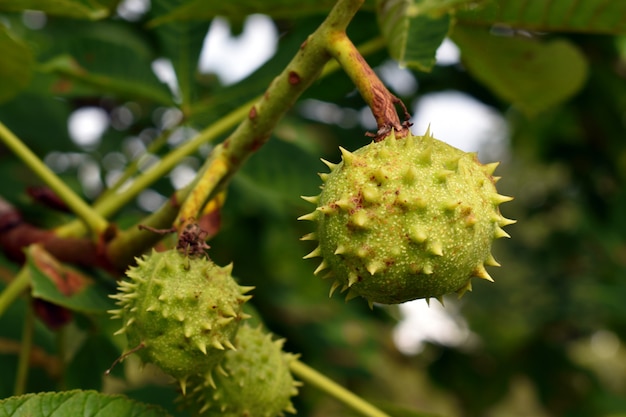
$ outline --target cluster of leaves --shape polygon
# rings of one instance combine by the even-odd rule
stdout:
[[[349,28],[350,39],[366,48],[368,60],[375,68],[392,58],[405,65],[419,82],[419,90],[401,98],[408,104],[431,92],[454,89],[466,93],[500,111],[508,119],[511,135],[510,161],[502,166],[501,193],[517,196],[506,215],[520,221],[511,228],[512,245],[494,248],[505,268],[492,272],[497,284],[478,285],[460,309],[480,343],[456,348],[431,344],[419,357],[401,355],[390,341],[397,310],[326,299],[327,285],[312,276],[311,265],[300,259],[310,248],[294,244],[308,229],[294,220],[308,209],[298,196],[316,194],[320,155],[336,162],[338,143],[351,150],[364,143],[364,127],[353,117],[365,108],[345,74],[330,71],[305,94],[303,102],[287,114],[269,140],[233,178],[224,206],[210,224],[221,231],[211,240],[211,256],[221,266],[232,261],[241,284],[257,286],[253,302],[269,328],[288,339],[286,350],[301,353],[304,360],[367,398],[448,415],[514,415],[528,410],[535,415],[581,416],[625,413],[625,381],[618,368],[625,353],[619,342],[626,337],[626,310],[622,298],[626,290],[625,155],[623,137],[626,108],[626,3],[595,0],[565,1],[367,0]],[[134,162],[137,176],[201,130],[231,118],[232,112],[263,92],[331,8],[335,1],[251,1],[153,0],[145,13],[129,17],[117,0],[0,1],[0,121],[49,164],[67,184],[90,201]],[[0,317],[0,398],[12,397],[20,383],[18,353],[32,343],[26,386],[17,392],[64,391],[46,396],[14,397],[0,404],[0,414],[19,415],[30,409],[57,410],[55,416],[79,414],[75,406],[98,410],[107,405],[110,415],[163,415],[126,398],[163,405],[171,415],[183,415],[172,404],[176,393],[157,374],[137,374],[132,363],[102,377],[125,345],[111,334],[120,326],[106,316],[116,284],[109,273],[95,267],[60,265],[36,245],[26,250],[32,298],[16,300]],[[270,15],[282,35],[275,55],[252,75],[234,85],[222,85],[216,76],[198,73],[198,60],[212,20],[219,15],[240,27],[252,12]],[[10,151],[0,147],[0,164],[2,208],[8,200],[27,222],[46,230],[66,223],[73,217],[37,203],[27,189],[43,184]],[[95,106],[108,114],[109,126],[95,145],[81,146],[71,140],[66,123],[74,111]],[[302,414],[337,415],[344,413],[334,401],[305,388],[295,405]],[[460,47],[463,65],[436,66],[435,51],[447,35]],[[140,198],[110,217],[120,230],[149,214]],[[163,201],[175,191],[169,176],[148,183],[141,197]],[[0,232],[5,255],[0,264],[0,288],[4,289],[19,269]],[[170,61],[177,77],[173,90],[155,75],[152,65],[158,58]],[[208,148],[180,159],[177,166],[197,170]],[[306,108],[328,102],[340,117],[321,119]],[[600,356],[589,346],[600,337],[614,341],[611,355]],[[417,413],[381,404],[392,415],[413,415]],[[525,393],[535,399],[520,406],[516,399]],[[97,172],[95,183],[86,181],[88,170]],[[34,326],[32,342],[26,338],[28,323]],[[31,304],[39,318],[33,322]],[[107,395],[123,391],[124,397]]]

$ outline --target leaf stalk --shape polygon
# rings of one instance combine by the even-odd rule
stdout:
[[[303,381],[315,387],[338,400],[348,407],[362,415],[368,417],[391,417],[363,399],[317,371],[313,368],[298,360],[296,360],[290,363],[290,368],[294,375],[295,375]]]

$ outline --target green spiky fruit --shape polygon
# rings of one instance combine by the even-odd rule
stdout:
[[[188,257],[173,249],[162,252],[154,252],[137,260],[137,266],[127,270],[128,280],[120,281],[118,294],[111,296],[118,300],[119,309],[111,311],[114,317],[123,319],[123,327],[116,333],[126,333],[129,347],[146,363],[153,363],[179,380],[184,391],[187,376],[199,374],[211,375],[211,371],[221,360],[228,349],[234,349],[233,341],[242,319],[248,317],[242,311],[242,305],[252,296],[244,295],[254,287],[240,287],[231,276],[232,266],[219,267],[206,257]]]
[[[206,417],[239,417],[243,416],[272,417],[281,415],[285,412],[296,413],[291,401],[292,396],[297,394],[299,383],[294,380],[289,369],[290,362],[296,359],[295,355],[283,352],[284,340],[273,340],[271,334],[264,331],[260,327],[252,327],[243,323],[237,334],[235,341],[236,350],[227,352],[216,373],[214,380],[191,379],[188,394],[179,398],[194,414]]]
[[[347,297],[362,296],[372,303],[394,304],[420,298],[441,297],[447,293],[471,290],[471,276],[492,281],[484,266],[499,266],[490,251],[493,239],[510,236],[501,228],[515,222],[502,216],[498,206],[512,198],[497,194],[495,183],[498,178],[491,176],[498,163],[482,165],[474,153],[466,153],[434,138],[428,132],[423,136],[410,135],[397,139],[393,133],[380,142],[374,142],[352,153],[341,148],[342,160],[339,164],[325,163],[332,172],[320,175],[324,182],[320,196],[302,198],[317,205],[316,210],[299,218],[317,222],[317,231],[304,236],[302,240],[318,240],[320,245],[304,258],[321,257],[322,261],[315,273],[327,270],[326,276],[334,280],[330,294],[338,287],[349,291]]]

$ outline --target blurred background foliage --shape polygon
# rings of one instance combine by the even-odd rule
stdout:
[[[501,2],[433,1],[368,1],[350,26],[349,35],[357,46],[378,38],[393,24],[380,10],[385,7],[423,7],[422,21],[407,22],[419,33],[433,34],[435,47],[448,35],[461,47],[462,60],[451,63],[435,62],[431,45],[404,48],[419,62],[401,71],[390,57],[403,52],[376,48],[365,57],[419,119],[420,100],[440,92],[459,92],[486,106],[506,123],[500,132],[466,132],[484,145],[480,152],[501,159],[499,191],[516,199],[502,207],[505,216],[519,221],[507,230],[514,238],[495,244],[494,253],[504,267],[490,270],[496,284],[479,282],[462,300],[446,297],[447,310],[454,320],[467,326],[467,335],[453,343],[428,341],[413,353],[398,350],[393,333],[406,312],[396,307],[376,306],[372,312],[360,298],[346,304],[338,294],[328,300],[328,284],[313,276],[314,265],[301,259],[312,247],[297,240],[311,228],[295,218],[311,210],[299,195],[316,195],[320,182],[315,172],[327,170],[318,159],[339,160],[338,144],[352,150],[368,142],[363,133],[374,128],[365,105],[346,76],[338,71],[315,83],[277,127],[270,142],[258,151],[232,180],[221,215],[221,232],[210,241],[210,255],[219,265],[234,262],[234,272],[242,284],[256,286],[253,303],[269,329],[287,339],[286,350],[302,354],[302,360],[375,403],[402,408],[393,415],[422,415],[407,409],[443,416],[626,416],[626,145],[626,8],[620,2],[580,1],[569,9],[569,22],[558,13],[568,1]],[[264,91],[322,19],[334,2],[247,1],[209,2],[177,0],[130,1],[0,2],[0,119],[67,183],[90,202],[115,180],[130,161],[138,160],[141,172],[183,141]],[[120,353],[124,343],[111,335],[118,327],[103,314],[90,314],[77,310],[68,324],[54,330],[37,321],[28,392],[81,388],[124,393],[139,400],[163,405],[174,415],[185,415],[172,404],[175,393],[166,378],[149,368],[140,373],[132,357],[106,377],[102,374]],[[215,15],[226,16],[234,36],[242,33],[247,14],[269,14],[279,36],[276,53],[250,76],[227,86],[216,73],[198,71],[198,60]],[[35,203],[26,190],[43,183],[6,149],[0,146],[1,197],[18,208],[28,222],[52,228],[72,218]],[[193,176],[210,150],[209,144],[181,162],[171,174],[158,181],[115,217],[119,225],[128,225],[152,211]],[[12,396],[26,302],[20,299],[0,319],[0,398]],[[295,403],[300,416],[350,415],[335,401],[305,386]],[[524,66],[536,56],[514,52],[511,40],[546,45],[557,39],[566,51],[549,50],[543,64]],[[95,113],[89,124],[105,126],[90,140],[77,138],[67,126],[84,109]],[[10,281],[18,266],[3,258],[0,264],[1,287]],[[170,64],[176,77],[174,88],[157,70]],[[85,273],[98,275],[106,291],[111,291],[111,278],[93,270]],[[471,35],[478,25],[492,29],[491,34]],[[445,122],[454,125],[459,114],[450,114]],[[494,146],[489,135],[505,138]],[[419,71],[431,61],[430,72]],[[573,79],[559,88],[561,78]],[[422,62],[419,53],[431,49]],[[155,140],[165,145],[153,151]]]

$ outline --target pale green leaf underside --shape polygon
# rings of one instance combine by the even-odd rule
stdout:
[[[121,395],[108,395],[92,391],[73,390],[64,392],[32,394],[8,398],[0,401],[0,417],[73,417],[77,416],[86,417],[166,417],[170,416],[164,410],[158,407],[137,402]]]
[[[462,12],[458,15],[459,23],[490,25],[497,23],[533,30],[556,32],[574,32],[622,34],[626,33],[626,1],[622,0],[490,0],[482,7]]]
[[[26,10],[37,10],[42,11],[48,14],[68,17],[95,20],[104,18],[109,15],[109,10],[94,0],[0,0],[0,12],[16,12]]]
[[[378,0],[377,5],[378,20],[381,31],[385,39],[391,57],[398,61],[400,65],[423,71],[429,71],[435,64],[435,52],[449,32],[452,12],[468,0],[448,0],[444,1],[424,0]]]
[[[12,36],[1,23],[0,25],[0,103],[9,100],[27,86],[31,78],[34,62],[34,57],[27,45]]]
[[[586,80],[587,72],[587,62],[581,52],[569,41],[562,39],[557,39],[544,42],[528,38],[497,36],[490,34],[487,30],[457,26],[452,34],[452,38],[462,51],[463,63],[472,75],[492,90],[495,94],[512,103],[529,115],[535,114],[558,104],[568,99],[580,89]]]

